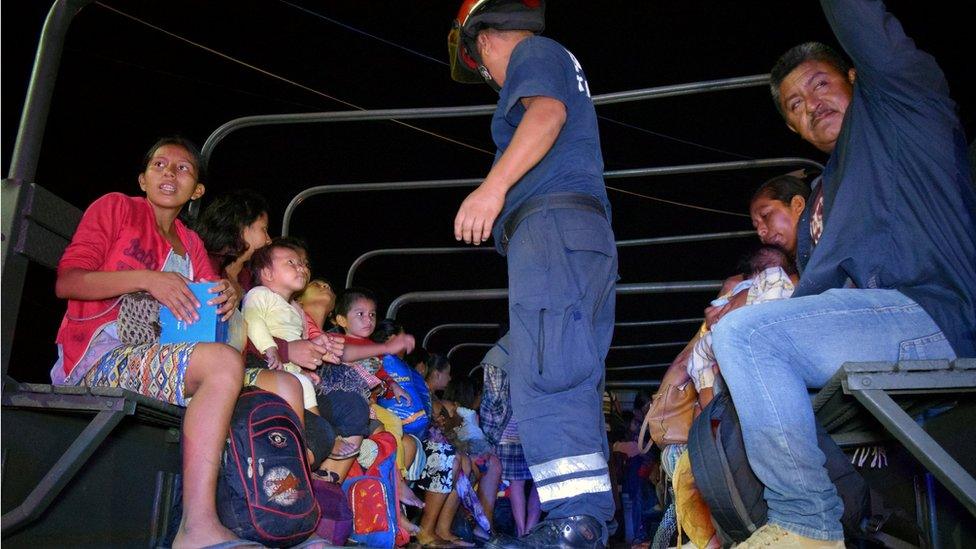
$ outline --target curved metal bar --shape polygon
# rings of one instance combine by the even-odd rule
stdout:
[[[614,381],[608,380],[605,384],[605,388],[610,389],[628,389],[651,388],[656,388],[660,387],[661,382],[658,380],[632,381]]]
[[[46,17],[39,41],[10,164],[8,178],[22,182],[33,182],[44,134],[52,96],[58,74],[65,38],[72,20],[77,13],[94,0],[57,0],[52,4]]]
[[[284,212],[282,224],[282,235],[287,236],[294,211],[305,199],[318,194],[354,192],[469,187],[477,186],[483,180],[480,178],[435,180],[323,185],[307,188],[296,195],[289,203]],[[711,172],[799,165],[823,169],[822,165],[812,160],[795,157],[776,158],[710,163],[617,170],[604,172],[605,179],[615,179],[645,176],[674,175]]]
[[[387,311],[386,318],[395,318],[400,307],[406,304],[416,302],[437,302],[491,300],[506,299],[508,295],[508,289],[477,289],[473,290],[429,291],[406,293],[396,298],[390,305]],[[617,284],[616,289],[617,295],[628,295],[712,291],[720,289],[723,281],[692,281],[670,282],[623,284]]]
[[[494,252],[494,247],[463,246],[465,247],[426,247],[404,248],[389,248],[373,250],[363,253],[353,261],[347,273],[346,282],[346,287],[352,287],[355,274],[358,269],[366,260],[376,257],[389,255],[393,256],[429,254],[452,254],[470,252]],[[748,237],[756,234],[754,230],[727,232],[707,233],[638,239],[622,240],[616,242],[617,248],[624,247],[681,243]]]
[[[672,342],[668,342],[630,345],[610,345],[609,350],[628,350],[650,348],[659,348],[686,345],[688,341],[676,341]],[[465,342],[453,346],[446,354],[447,358],[450,358],[454,352],[463,348],[472,347],[491,347],[496,344],[493,342]],[[671,365],[669,362],[664,364],[648,365],[640,366],[647,368],[665,366]],[[639,369],[636,367],[618,367],[614,368],[607,368],[608,370],[627,369]]]
[[[32,193],[29,186],[34,182],[52,97],[58,74],[66,36],[74,16],[93,0],[55,0],[49,10],[38,43],[31,75],[25,97],[7,176],[0,188],[2,211],[0,222],[0,270],[2,274],[2,288],[0,305],[4,312],[0,321],[0,361],[4,386],[6,388],[11,349],[17,322],[28,265],[28,260],[16,252],[17,244],[23,237],[21,214]]]
[[[311,187],[300,192],[290,201],[285,210],[282,223],[282,236],[288,236],[291,219],[295,210],[306,198],[320,194],[368,191],[379,191],[470,187],[477,186],[483,180],[480,178],[465,179],[434,180],[420,181],[348,184],[334,184]]]
[[[287,124],[298,124],[322,122],[329,122],[456,117],[490,115],[496,110],[496,104],[434,108],[420,108],[346,111],[310,113],[297,113],[241,117],[227,122],[219,127],[207,138],[202,149],[202,157],[205,165],[208,161],[215,147],[232,132],[248,127]],[[765,86],[769,81],[769,74],[747,76],[673,85],[604,94],[593,96],[593,103],[597,105],[676,96],[752,87]]]
[[[681,324],[700,323],[705,319],[701,317],[690,318],[667,320],[641,321],[623,322],[616,322],[614,327],[639,327],[663,325]]]
[[[496,105],[474,105],[470,106],[363,110],[256,115],[237,118],[224,123],[208,136],[201,150],[201,154],[204,164],[208,162],[216,146],[231,133],[244,128],[275,125],[388,120],[428,119],[487,115],[494,112]]]
[[[367,260],[371,258],[386,255],[432,255],[451,254],[469,252],[495,252],[495,247],[475,246],[468,246],[464,247],[428,247],[406,248],[391,248],[372,250],[362,254],[353,261],[347,273],[346,282],[346,287],[352,287],[355,274],[359,267]]]
[[[654,369],[670,367],[671,363],[668,363],[647,364],[643,365],[634,365],[611,367],[606,368],[606,371],[624,371],[633,370]]]
[[[422,340],[421,346],[426,348],[430,340],[434,335],[442,330],[449,329],[497,329],[501,327],[501,324],[495,323],[447,323],[435,326],[429,330]],[[615,323],[615,328],[641,327],[680,324],[701,323],[704,318],[698,317],[696,318],[691,318],[664,320],[644,321],[620,322]]]
[[[741,238],[756,236],[756,230],[746,230],[742,231],[738,231],[696,234],[636,239],[620,240],[615,243],[618,248],[625,247],[682,243]]]
[[[498,329],[501,325],[497,323],[447,323],[435,326],[429,330],[423,339],[421,346],[426,348],[431,337],[438,332],[445,329]]]
[[[603,174],[606,179],[614,179],[644,176],[673,175],[726,171],[800,165],[819,169],[823,169],[823,165],[813,160],[797,157],[781,157],[775,158],[759,159],[736,161],[669,166],[608,171]]]
[[[449,360],[453,353],[458,350],[463,348],[474,347],[481,347],[488,348],[493,347],[496,343],[462,343],[454,346],[447,352],[446,356]]]
[[[652,348],[660,348],[687,345],[688,341],[684,340],[682,341],[678,341],[654,343],[621,345],[612,345],[608,348],[611,350],[630,350]]]
[[[769,84],[770,74],[755,75],[682,84],[663,86],[638,90],[602,94],[593,97],[594,104],[609,104],[646,99],[670,97],[700,93],[730,90],[751,87],[765,86]]]

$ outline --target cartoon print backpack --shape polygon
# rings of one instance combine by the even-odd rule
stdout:
[[[425,438],[430,419],[424,405],[425,400],[429,399],[429,393],[426,399],[423,397],[427,392],[426,384],[421,376],[400,358],[393,355],[386,355],[383,360],[383,368],[410,396],[412,401],[408,404],[405,400],[378,398],[377,403],[395,414],[402,421],[404,433],[414,435],[421,439]]]
[[[315,530],[320,520],[320,510],[313,493],[300,421],[291,407],[281,397],[266,391],[245,388],[238,399],[231,421],[229,437],[223,456],[217,484],[217,510],[221,522],[241,538],[258,542],[270,547],[283,547],[297,544],[308,538]]]
[[[408,543],[410,534],[403,533],[398,537],[398,501],[396,472],[396,442],[392,434],[385,432],[370,435],[369,440],[375,443],[377,450],[375,459],[369,467],[364,469],[358,461],[353,464],[342,486],[353,512],[353,529],[350,538],[361,545],[377,548],[390,548]],[[361,451],[360,458],[365,455]]]

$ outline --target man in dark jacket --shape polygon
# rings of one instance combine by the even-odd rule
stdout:
[[[842,504],[823,467],[825,457],[817,445],[813,413],[807,399],[807,387],[822,387],[845,361],[894,361],[910,359],[945,359],[976,354],[976,203],[967,162],[965,139],[943,74],[933,58],[918,49],[881,2],[859,0],[822,0],[823,10],[841,45],[853,60],[853,66],[823,44],[809,43],[794,47],[781,58],[772,71],[772,98],[792,131],[831,157],[798,231],[799,255],[806,263],[793,299],[733,311],[713,327],[715,353],[738,411],[751,466],[765,485],[770,521],[741,546],[843,547]]]

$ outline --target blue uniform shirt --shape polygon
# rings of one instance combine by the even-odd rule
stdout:
[[[603,177],[603,164],[596,115],[589,91],[589,87],[581,67],[572,54],[558,43],[545,37],[533,36],[523,40],[513,50],[506,73],[506,78],[492,121],[492,137],[497,147],[496,162],[507,148],[525,112],[521,99],[526,97],[543,96],[559,100],[566,107],[566,122],[549,152],[508,191],[503,211],[492,229],[496,244],[500,246],[502,229],[506,218],[530,197],[559,192],[575,192],[596,196],[610,212]]]
[[[858,74],[839,138],[823,174],[824,198],[824,231],[805,268],[794,297],[821,293],[827,289],[842,287],[849,277],[857,288],[895,288],[920,304],[942,330],[959,356],[976,356],[976,202],[971,183],[964,136],[943,73],[931,56],[919,50],[880,2],[822,1],[824,10],[838,40],[854,62]]]

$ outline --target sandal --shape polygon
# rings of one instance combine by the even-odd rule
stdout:
[[[475,543],[468,542],[458,537],[455,537],[448,539],[443,540],[451,545],[451,547],[460,548],[475,547]]]
[[[454,544],[438,537],[436,535],[429,538],[422,537],[418,532],[417,536],[417,541],[422,547],[439,548],[450,548],[454,547]]]
[[[360,451],[360,444],[358,443],[352,442],[340,436],[336,440],[340,443],[339,450],[330,454],[328,458],[339,461],[353,458],[359,455]]]

